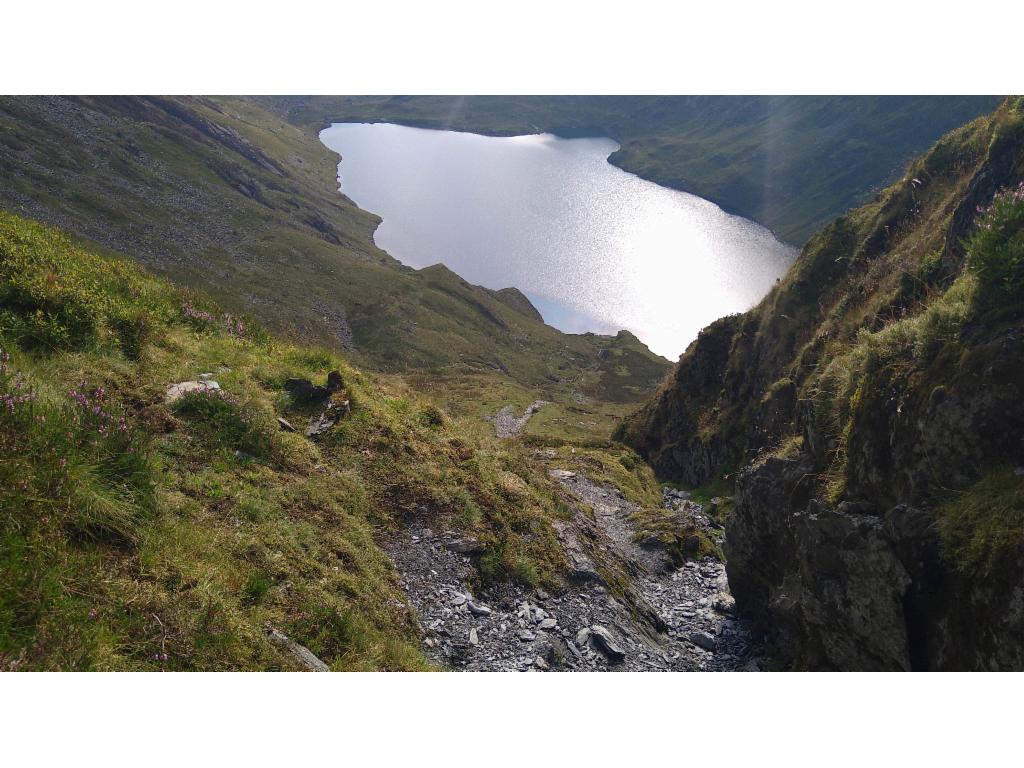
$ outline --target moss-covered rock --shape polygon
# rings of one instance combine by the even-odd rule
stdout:
[[[759,306],[744,315],[725,319],[703,331],[655,396],[619,433],[666,478],[696,485],[741,466],[727,540],[730,580],[740,609],[753,615],[777,643],[779,655],[803,667],[874,669],[1024,668],[1024,604],[1019,584],[1024,560],[1018,493],[994,481],[992,473],[1024,465],[1024,342],[1020,322],[1024,312],[1018,289],[1022,261],[1018,201],[1024,210],[1024,132],[1014,101],[1008,101],[992,114],[947,135],[871,203],[834,221],[809,242],[790,272]],[[989,507],[980,494],[999,485]]]

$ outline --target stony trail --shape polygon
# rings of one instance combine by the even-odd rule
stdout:
[[[555,469],[549,472],[580,501],[574,521],[560,525],[558,532],[573,568],[572,585],[558,596],[508,583],[472,594],[473,557],[481,552],[479,542],[412,524],[384,544],[395,565],[403,587],[420,620],[425,653],[443,668],[471,671],[714,671],[758,669],[748,628],[736,618],[723,564],[710,557],[674,569],[662,551],[635,544],[629,516],[636,508],[613,487],[599,485],[579,473]],[[609,565],[628,575],[632,586],[617,598],[610,593],[601,574]],[[682,501],[666,489],[666,507]]]
[[[520,435],[532,416],[543,407],[550,404],[550,401],[536,400],[525,408],[522,416],[516,416],[516,408],[512,405],[506,405],[495,414],[485,417],[489,421],[493,423],[498,438],[512,438]]]

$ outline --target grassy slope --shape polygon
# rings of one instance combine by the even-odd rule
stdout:
[[[974,242],[979,207],[988,206],[998,189],[1016,186],[1024,176],[1024,100],[1009,99],[994,112],[946,135],[909,167],[904,177],[869,204],[839,217],[808,243],[785,279],[753,311],[716,322],[689,348],[653,400],[628,421],[621,435],[665,475],[698,484],[740,468],[756,455],[806,456],[817,471],[818,491],[830,501],[869,500],[886,509],[900,501],[934,508],[951,557],[962,563],[991,557],[987,547],[1020,545],[1020,481],[1005,466],[1020,461],[1019,425],[1020,343],[1021,234],[991,234],[1000,260],[1016,261],[1016,283],[996,290],[984,269],[971,268],[982,256]],[[959,413],[959,420],[943,421],[945,413]],[[979,498],[989,491],[987,507]]]
[[[479,577],[556,585],[565,566],[550,523],[569,512],[528,442],[496,440],[472,418],[447,415],[396,376],[362,373],[329,349],[280,342],[224,313],[200,294],[187,294],[122,259],[102,255],[45,226],[0,212],[0,345],[9,357],[0,368],[0,660],[2,669],[287,669],[294,663],[267,640],[263,627],[269,623],[309,647],[335,669],[423,669],[414,621],[390,565],[376,544],[408,516],[419,516],[438,530],[454,529],[478,536],[488,546]],[[294,404],[282,389],[287,376],[321,377],[332,368],[341,370],[353,413],[319,443],[279,429],[275,417],[284,416],[301,429],[315,412]],[[590,471],[614,480],[638,502],[656,507],[660,495],[650,472],[629,450],[558,447],[564,463],[586,462]],[[192,395],[171,407],[163,402],[167,385],[213,372],[227,396]]]
[[[668,365],[629,336],[617,339],[562,334],[516,307],[516,297],[470,285],[442,266],[418,272],[402,266],[372,244],[377,219],[337,194],[336,157],[320,144],[314,132],[295,128],[250,99],[61,98],[0,99],[0,207],[56,225],[137,260],[183,285],[202,288],[228,309],[252,313],[276,333],[345,350],[356,360],[377,370],[491,374],[525,388],[553,384],[552,379],[565,379],[557,394],[568,399],[572,380],[596,375],[602,363],[598,352],[609,345],[629,349],[635,382],[648,391]],[[624,392],[615,385],[607,400],[620,400]]]
[[[333,120],[385,120],[426,127],[449,128],[504,135],[545,130],[564,135],[610,135],[623,146],[610,160],[623,168],[664,185],[690,191],[720,204],[724,208],[767,225],[784,239],[800,245],[826,221],[857,203],[902,171],[904,165],[943,133],[996,106],[995,97],[423,97],[295,97],[266,99],[291,122],[313,130]]]

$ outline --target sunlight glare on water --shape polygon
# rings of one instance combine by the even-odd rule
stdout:
[[[611,333],[627,328],[658,353],[674,360],[704,326],[724,315],[749,309],[783,275],[797,253],[758,224],[726,213],[707,200],[651,183],[608,164],[607,158],[619,145],[607,138],[562,139],[548,134],[503,138],[382,124],[335,124],[319,134],[324,144],[342,155],[339,171],[340,190],[362,208],[383,217],[374,241],[398,260],[417,269],[441,262],[467,280],[490,288],[517,287],[528,296],[549,323],[565,331]]]

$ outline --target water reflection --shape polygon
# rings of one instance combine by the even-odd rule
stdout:
[[[516,285],[533,301],[549,323],[565,331],[610,333],[626,327],[659,353],[674,359],[706,324],[723,315],[747,309],[760,299],[794,259],[795,250],[777,241],[768,230],[741,217],[729,215],[707,200],[650,183],[606,163],[618,144],[606,138],[562,139],[549,135],[500,138],[382,124],[336,124],[321,133],[321,141],[344,157],[338,168],[341,190],[361,207],[384,218],[375,235],[376,244],[404,263],[419,268],[441,262],[469,281],[494,288]]]

